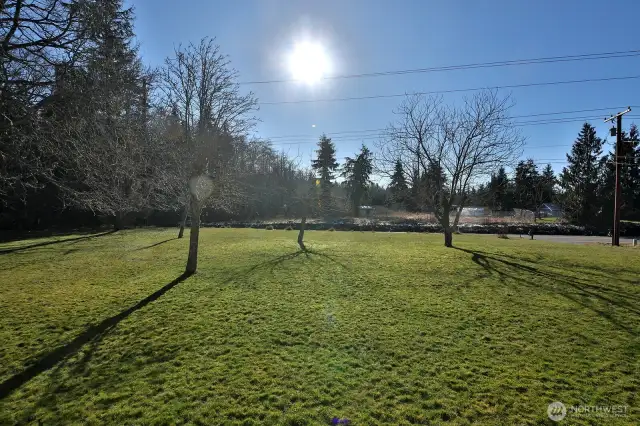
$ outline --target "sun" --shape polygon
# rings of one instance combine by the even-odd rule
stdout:
[[[330,69],[330,60],[323,46],[318,43],[310,42],[300,42],[295,45],[289,57],[289,69],[294,79],[309,84],[313,84],[319,81],[329,73]]]

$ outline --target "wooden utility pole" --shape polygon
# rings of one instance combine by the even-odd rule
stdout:
[[[615,154],[614,159],[615,163],[615,184],[614,207],[614,220],[612,234],[612,246],[619,246],[620,228],[620,211],[622,194],[620,181],[622,142],[623,144],[622,133],[622,116],[632,110],[629,106],[625,111],[619,113],[604,120],[605,122],[612,121],[617,118],[616,141],[616,145],[614,150]]]

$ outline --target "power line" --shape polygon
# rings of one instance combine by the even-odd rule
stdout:
[[[543,125],[550,124],[564,123],[581,121],[590,120],[596,120],[601,117],[588,116],[586,117],[570,117],[553,119],[543,120],[534,120],[530,121],[518,122],[514,123],[514,127],[515,126],[521,127],[519,126],[535,125],[539,124]],[[638,116],[631,116],[628,118],[638,118]]]
[[[539,162],[547,164],[566,164],[568,160],[564,159],[565,160],[559,159],[550,160],[540,159],[534,159],[533,158],[534,162]],[[624,163],[620,162],[619,164],[621,165],[628,166],[637,166],[637,164],[631,163]],[[606,164],[616,164],[612,161],[606,161]]]
[[[582,121],[595,120],[599,119],[600,117],[589,116],[587,117],[573,117],[559,118],[551,120],[539,120],[518,122],[512,123],[516,127],[521,127],[552,124],[573,123]],[[337,135],[334,133],[324,132],[334,141],[348,141],[367,140],[374,139],[386,136],[383,132],[386,129],[378,129],[379,133],[374,129],[367,131],[362,131],[364,134],[348,135]],[[303,138],[317,138],[317,135],[293,135],[289,136],[280,136],[276,138],[293,140]],[[284,142],[278,141],[271,143],[274,145],[296,145],[308,143],[316,143],[315,141],[309,142],[289,142],[286,140]],[[640,116],[629,116],[629,118],[640,118]],[[270,141],[270,140],[274,138],[264,138]]]
[[[346,133],[362,133],[381,132],[385,130],[385,128],[380,128],[376,129],[353,130],[334,132],[323,132],[330,136],[339,135]],[[313,137],[317,137],[317,135],[305,134],[300,134],[298,135],[282,135],[269,137],[265,137],[265,139],[283,139],[296,138]]]
[[[388,135],[382,133],[377,134],[357,135],[333,137],[331,133],[327,135],[331,138],[333,142],[347,142],[370,141],[378,140]],[[576,118],[559,121],[551,121],[547,122],[543,121],[537,121],[518,123],[513,124],[517,127],[535,126],[581,122],[598,119],[600,117],[590,117],[586,118]],[[311,141],[305,141],[291,142],[287,141],[283,142],[277,141],[270,144],[274,146],[294,145],[317,144],[316,140]],[[628,118],[640,118],[640,116],[631,116]],[[317,136],[308,136],[305,138],[317,138]],[[565,145],[557,145],[561,147]]]
[[[362,130],[363,134],[345,135],[334,136],[339,132],[333,133],[325,132],[335,142],[347,142],[365,140],[372,140],[379,139],[387,135],[382,132],[386,129],[382,128],[380,129]],[[537,120],[512,123],[515,127],[520,127],[542,125],[558,124],[574,122],[580,122],[599,119],[600,117],[589,116],[585,117],[571,117],[546,120]],[[314,144],[318,141],[298,141],[294,142],[284,141],[275,141],[272,145],[291,145]],[[289,138],[293,139],[308,138],[317,138],[317,135],[291,135],[287,136],[278,136],[264,139],[269,140],[276,138]],[[629,118],[640,118],[640,116],[629,116]],[[360,131],[354,130],[352,132],[358,132]]]
[[[518,84],[514,85],[492,86],[476,88],[456,89],[418,92],[384,95],[375,95],[359,97],[312,99],[292,101],[259,102],[258,105],[273,105],[296,104],[323,102],[331,102],[375,99],[399,97],[403,97],[409,95],[420,95],[439,94],[499,89],[548,86],[555,85],[583,83],[627,80],[640,78],[640,74],[636,76],[614,77],[591,79],[574,80],[550,82]]]
[[[640,55],[640,50],[627,50],[629,51],[608,52],[577,55],[565,55],[561,56],[499,61],[467,64],[442,66],[434,67],[377,72],[328,76],[321,79],[325,80],[348,79],[411,74],[460,70],[525,65],[593,60],[620,58],[638,56]],[[279,79],[275,80],[249,81],[238,83],[244,85],[249,85],[283,83],[296,82],[296,79]]]
[[[602,108],[597,108],[577,110],[556,112],[540,113],[511,116],[511,118],[525,118],[543,116],[556,115],[571,114],[585,112],[607,111],[621,108],[623,107],[604,107]],[[378,128],[374,129],[350,130],[332,132],[323,132],[331,136],[355,133],[366,133],[381,132],[386,130],[386,128]],[[293,134],[291,135],[282,135],[267,137],[264,139],[288,139],[293,138],[316,137],[316,135],[306,134],[299,134],[297,135]],[[573,117],[564,117],[568,119]],[[632,108],[640,108],[635,106]],[[554,118],[549,120],[555,120]],[[600,118],[598,117],[594,119]]]
[[[382,134],[381,132],[385,131],[385,128],[381,128],[377,129],[361,130],[356,130],[340,132],[323,132],[333,139],[335,137],[357,137],[367,133]],[[303,134],[298,135],[287,135],[268,137],[264,138],[268,140],[277,139],[286,139],[307,138],[311,137],[316,138],[320,135]],[[343,135],[343,133],[362,133],[360,134],[351,134]]]
[[[622,107],[605,107],[603,108],[597,108],[578,110],[558,112],[541,113],[533,114],[529,114],[517,116],[513,116],[510,118],[523,118],[540,116],[555,115],[569,114],[587,112],[605,111],[610,110],[614,110]]]
[[[345,130],[337,132],[323,132],[333,138],[339,137],[341,139],[346,137],[353,138],[382,135],[386,128],[382,127],[375,129],[351,130]],[[614,109],[615,108],[595,108],[597,109],[559,112],[552,112],[537,114],[517,115],[510,118],[522,118],[543,116],[548,115],[576,113],[586,111],[602,111]],[[277,139],[288,139],[311,138],[319,137],[317,135],[305,134],[299,135],[283,135],[266,137],[264,138],[270,140]],[[586,118],[578,117],[565,117],[561,119],[582,120]],[[590,120],[601,118],[599,117],[586,117]],[[561,118],[551,119],[549,120],[560,120]],[[516,123],[519,124],[525,124],[529,122]],[[547,120],[538,120],[541,122]]]

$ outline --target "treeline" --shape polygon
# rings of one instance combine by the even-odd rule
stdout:
[[[323,135],[318,145],[318,156],[309,169],[303,169],[297,160],[275,150],[268,141],[248,137],[256,121],[257,100],[252,92],[243,93],[237,83],[238,73],[212,38],[176,48],[160,68],[145,67],[133,42],[133,9],[123,7],[121,0],[23,1],[3,2],[0,35],[1,72],[0,95],[0,228],[13,230],[92,226],[108,223],[118,228],[131,225],[184,225],[195,212],[191,205],[201,191],[204,204],[196,206],[204,221],[261,219],[277,216],[344,215],[376,193],[383,203],[385,190],[370,183],[372,156],[367,148],[338,168],[333,142]],[[344,181],[337,185],[338,172]],[[194,197],[192,185],[199,186]]]
[[[366,146],[339,165],[331,138],[321,136],[314,160],[308,170],[265,141],[248,136],[256,121],[257,99],[253,93],[240,90],[237,72],[212,38],[178,47],[159,68],[145,67],[134,44],[133,11],[118,0],[12,0],[0,5],[0,228],[13,230],[89,226],[109,223],[118,228],[133,224],[171,226],[201,215],[205,221],[261,219],[282,215],[289,217],[358,215],[360,204],[389,205],[416,211],[435,211],[447,230],[449,216],[464,206],[483,206],[504,212],[517,208],[535,210],[544,202],[560,203],[571,222],[604,227],[612,221],[615,155],[603,155],[604,143],[586,123],[567,157],[568,165],[558,177],[550,167],[522,160],[509,175],[503,166],[509,165],[524,141],[510,121],[510,100],[491,92],[478,93],[458,110],[444,107],[442,100],[408,96],[395,113],[399,120],[388,127],[376,159]],[[622,219],[640,219],[640,158],[637,127],[630,127],[618,160],[622,170]],[[387,176],[391,184],[384,188],[371,182],[374,175]],[[484,123],[480,137],[474,123]]]
[[[540,206],[546,203],[556,204],[562,208],[564,218],[573,223],[601,228],[611,226],[613,215],[616,158],[612,146],[608,153],[604,154],[605,141],[596,135],[596,130],[591,124],[585,122],[567,157],[567,164],[559,175],[555,175],[551,164],[541,165],[530,159],[520,161],[509,174],[501,166],[488,180],[471,187],[467,194],[457,194],[457,201],[465,206],[486,207],[494,211],[507,212],[516,209],[524,209],[538,213]],[[421,173],[414,168],[407,171],[402,161],[397,159],[388,190],[387,204],[396,203],[411,211],[429,211],[433,207],[424,201],[430,199],[429,194],[447,189],[447,177],[444,171],[430,164]],[[621,218],[628,220],[640,220],[640,149],[638,128],[632,123],[628,132],[622,131],[623,142],[618,161],[620,165],[622,193]]]
[[[575,223],[600,227],[612,227],[615,185],[615,172],[616,162],[620,167],[620,181],[622,189],[621,212],[621,220],[640,220],[640,135],[635,124],[630,125],[629,133],[619,128],[623,141],[617,156],[612,146],[604,156],[605,141],[596,135],[595,127],[585,123],[567,158],[568,163],[559,177],[560,199],[569,219]]]
[[[536,211],[542,203],[553,203],[562,207],[565,219],[576,224],[605,229],[612,227],[615,185],[615,172],[616,158],[613,146],[604,154],[605,141],[597,136],[595,127],[585,122],[567,157],[567,164],[558,176],[554,176],[552,166],[548,164],[541,170],[532,159],[518,163],[510,179],[501,168],[486,185],[480,185],[474,194],[477,203],[490,206],[497,210],[507,210],[517,208]],[[617,161],[620,166],[622,193],[621,218],[628,220],[640,220],[640,156],[639,135],[637,127],[632,123],[628,132],[622,131],[623,142]]]
[[[508,212],[516,208],[520,209],[535,210],[543,203],[552,203],[557,202],[557,180],[551,165],[547,164],[542,171],[532,158],[518,163],[515,169],[509,176],[504,167],[500,167],[496,173],[492,174],[489,181],[470,188],[463,201],[461,196],[457,196],[459,201],[470,207],[487,207],[493,211]],[[446,186],[447,178],[443,171],[439,171],[432,167],[423,172],[419,181],[410,186],[403,178],[404,174],[401,163],[398,163],[389,188],[392,196],[392,200],[406,205],[410,211],[428,211],[430,206],[422,202],[425,198],[423,194],[440,187]]]
[[[242,93],[237,82],[238,74],[213,40],[205,39],[195,44],[177,47],[161,68],[144,67],[133,41],[133,10],[123,7],[121,0],[18,1],[2,2],[0,25],[0,202],[0,226],[5,229],[27,229],[112,223],[118,228],[132,223],[175,225],[189,213],[190,185],[194,176],[211,176],[217,183],[207,198],[204,214],[219,219],[234,217],[267,217],[280,213],[285,205],[296,208],[300,187],[308,188],[309,174],[299,169],[295,161],[276,151],[265,141],[249,138],[248,133],[254,124],[257,101],[253,93]]]

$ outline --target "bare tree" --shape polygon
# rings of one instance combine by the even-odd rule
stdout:
[[[162,86],[167,104],[178,117],[182,124],[184,137],[182,181],[186,183],[194,176],[193,164],[202,151],[201,147],[215,141],[223,141],[218,136],[223,135],[240,135],[250,129],[255,122],[255,118],[249,114],[257,108],[257,101],[252,92],[241,94],[237,81],[238,73],[231,67],[228,57],[222,54],[214,39],[203,38],[198,45],[179,46],[175,49],[174,56],[166,59],[162,75]],[[182,199],[183,209],[178,237],[182,238],[189,208],[189,190]],[[212,163],[233,154],[232,146],[217,143],[217,160],[211,159]]]
[[[187,273],[195,273],[197,266],[197,251],[200,216],[205,202],[213,202],[219,206],[227,204],[229,200],[237,199],[241,189],[237,177],[239,157],[237,148],[242,145],[237,139],[254,125],[256,119],[249,114],[257,108],[257,101],[252,92],[241,94],[237,80],[238,72],[231,67],[228,57],[220,53],[220,49],[213,39],[204,38],[198,45],[191,44],[186,47],[178,46],[173,57],[166,60],[162,75],[165,102],[179,118],[184,132],[184,145],[181,151],[182,166],[177,177],[188,185],[189,190],[182,201],[184,205],[178,237],[182,237],[188,215],[192,216],[189,257],[187,263]],[[211,194],[218,194],[211,197],[195,197],[193,187],[194,180],[203,180],[205,175],[211,183]]]
[[[89,21],[83,23],[91,34],[82,65],[59,77],[55,87],[58,98],[52,104],[53,110],[45,128],[52,130],[47,139],[57,142],[49,158],[56,162],[56,176],[50,182],[57,185],[66,201],[81,209],[113,217],[116,229],[122,228],[128,214],[142,212],[152,207],[164,207],[157,204],[169,175],[162,172],[161,164],[167,156],[161,149],[161,139],[150,130],[148,98],[153,75],[144,70],[133,42],[133,15],[131,9],[121,9],[119,0],[96,2]]]
[[[203,174],[192,177],[189,182],[190,200],[190,208],[192,216],[190,237],[189,250],[185,273],[192,274],[196,272],[197,268],[199,241],[200,219],[203,205],[212,194],[215,186],[214,177]]]
[[[180,164],[175,155],[175,148],[167,136],[164,126],[166,118],[161,112],[151,112],[149,122],[136,115],[115,117],[107,121],[96,119],[95,114],[77,115],[56,128],[51,142],[56,144],[58,178],[49,180],[60,189],[65,202],[78,208],[113,218],[114,228],[119,229],[125,227],[127,217],[153,210],[167,210],[175,204],[176,185],[175,172]]]
[[[0,193],[4,202],[9,193],[15,195],[41,187],[45,178],[53,175],[53,167],[46,157],[49,149],[47,135],[42,133],[40,126],[43,119],[41,109],[56,97],[55,86],[56,80],[69,71],[78,60],[87,38],[82,21],[88,14],[90,8],[80,1],[46,0],[1,0],[0,5]]]
[[[55,79],[68,70],[78,58],[77,54],[87,40],[82,21],[88,11],[83,2],[56,0],[8,0],[0,2],[0,92],[3,96],[7,93],[18,94],[28,101],[25,105],[34,106],[51,95]]]
[[[509,96],[499,97],[496,91],[485,90],[464,99],[463,106],[457,107],[443,105],[442,97],[426,97],[422,95],[409,95],[395,112],[399,118],[387,127],[385,140],[380,145],[381,153],[379,164],[382,169],[392,173],[398,159],[409,169],[417,168],[425,171],[430,168],[442,171],[448,182],[436,190],[427,191],[429,199],[424,201],[430,203],[436,217],[444,230],[445,246],[452,247],[452,235],[471,187],[502,165],[511,163],[520,155],[524,139],[513,125],[509,112],[513,104]],[[455,218],[452,225],[450,215],[455,212]]]
[[[314,204],[318,199],[318,192],[317,179],[312,171],[308,171],[304,172],[301,172],[301,178],[297,182],[294,198],[294,209],[301,219],[297,240],[300,250],[307,251],[304,241],[307,219],[312,213]]]

